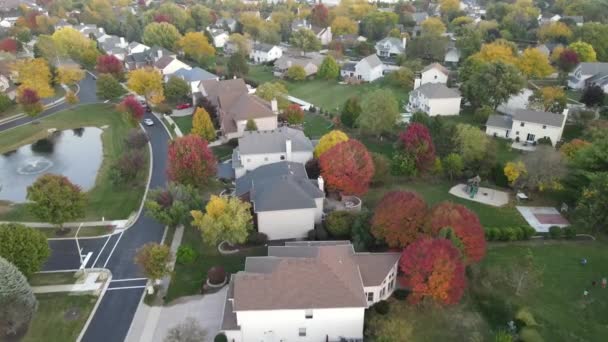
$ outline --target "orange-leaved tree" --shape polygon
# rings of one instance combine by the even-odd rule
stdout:
[[[325,180],[329,190],[340,192],[347,195],[360,195],[366,193],[374,173],[374,165],[370,154],[362,143],[354,139],[351,139],[334,146],[320,156],[319,162],[321,170],[321,174]]]
[[[382,239],[391,247],[405,247],[420,238],[423,233],[422,229],[428,212],[428,208],[423,198],[416,193],[405,191],[393,191],[384,195],[376,207],[371,223],[371,233],[378,239]]]

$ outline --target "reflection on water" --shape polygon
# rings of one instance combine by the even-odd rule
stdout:
[[[25,202],[27,187],[33,183],[39,176],[45,173],[62,174],[86,191],[94,186],[96,175],[102,161],[103,151],[101,139],[102,130],[95,127],[86,127],[54,133],[48,137],[29,145],[21,146],[17,150],[6,152],[0,156],[0,199],[15,202]]]

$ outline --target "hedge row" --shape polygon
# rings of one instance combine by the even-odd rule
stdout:
[[[557,226],[552,226],[549,228],[549,232],[548,236],[553,239],[558,239],[563,238],[568,239],[572,239],[576,237],[576,228],[572,226],[562,227],[564,228]]]
[[[527,240],[537,233],[534,228],[522,226],[522,227],[493,228],[485,228],[485,236],[487,241],[510,241]]]

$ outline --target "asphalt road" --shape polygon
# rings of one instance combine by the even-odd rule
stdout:
[[[165,226],[142,214],[133,226],[121,233],[108,237],[78,240],[83,254],[93,253],[86,266],[86,268],[97,267],[110,269],[113,276],[112,281],[95,314],[84,336],[83,341],[124,341],[143,292],[146,281],[134,260],[136,250],[147,242],[161,242]],[[150,112],[145,115],[154,121],[155,125],[144,127],[149,135],[153,153],[153,161],[150,188],[160,187],[166,185],[166,162],[169,137],[162,125]],[[49,244],[52,250],[52,255],[45,265],[43,270],[60,270],[77,269],[80,265],[80,259],[75,240],[50,240]],[[79,96],[81,104],[100,102],[96,95],[96,81],[89,73],[81,82]],[[1,131],[32,122],[31,118],[22,118],[0,126]],[[39,118],[48,116],[68,108],[68,104],[62,104],[42,112]]]

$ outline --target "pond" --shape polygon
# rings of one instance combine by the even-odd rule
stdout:
[[[59,131],[50,134],[47,138],[39,140],[32,144],[22,146],[15,150],[0,155],[0,201],[6,201],[18,203],[26,201],[27,187],[34,183],[38,177],[46,173],[59,174],[65,176],[73,183],[80,186],[83,191],[89,191],[95,184],[96,176],[103,159],[103,149],[101,137],[103,130],[95,127],[86,127],[69,130]]]

